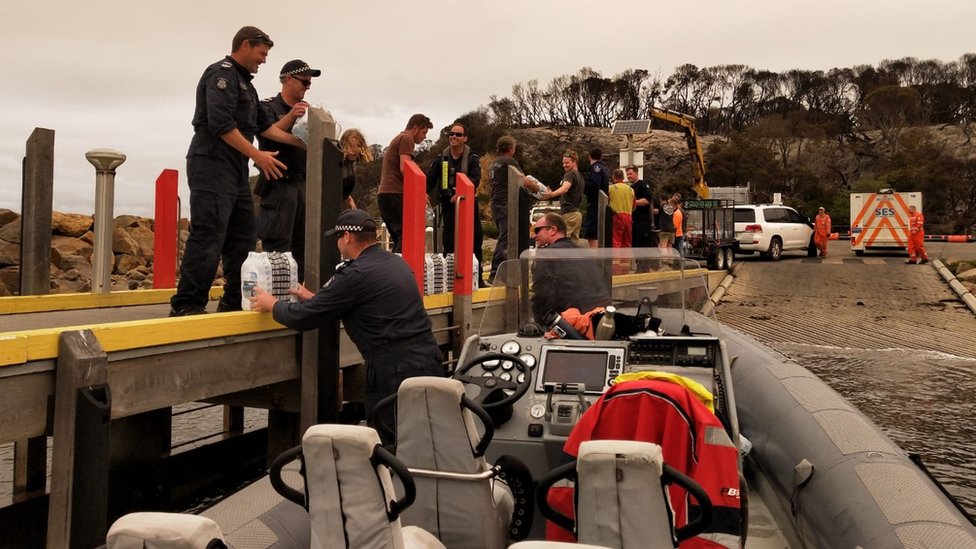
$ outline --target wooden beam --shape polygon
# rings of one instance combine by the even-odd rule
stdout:
[[[23,174],[20,258],[20,295],[49,294],[50,288],[51,239],[53,188],[54,143],[55,130],[35,128],[27,142],[26,155],[23,164]]]
[[[103,543],[107,525],[107,505],[109,454],[108,421],[110,406],[107,384],[107,356],[91,331],[72,331],[61,334],[55,393],[54,442],[48,522],[47,546],[54,548],[94,547]]]

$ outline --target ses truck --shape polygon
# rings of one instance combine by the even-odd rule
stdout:
[[[861,256],[866,250],[879,249],[906,248],[909,235],[908,207],[914,205],[920,213],[922,209],[922,192],[896,192],[890,189],[882,189],[875,193],[852,193],[850,199],[851,236],[850,240],[852,249],[856,255]]]

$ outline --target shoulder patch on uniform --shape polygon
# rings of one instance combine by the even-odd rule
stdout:
[[[269,98],[262,99],[261,102],[264,103],[271,103],[274,99],[274,97],[267,97]]]
[[[216,81],[216,87],[219,89],[223,90],[227,88],[228,84],[228,80],[225,78],[218,78]]]
[[[232,64],[230,62],[226,61],[220,63],[220,67],[225,68],[231,68],[232,66]]]
[[[593,167],[594,172],[599,173],[601,170],[601,166],[598,164],[594,164]]]
[[[246,84],[243,82],[239,82],[239,88],[246,91],[248,89]]]

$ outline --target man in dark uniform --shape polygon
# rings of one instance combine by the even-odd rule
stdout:
[[[260,175],[254,193],[262,198],[257,221],[257,231],[264,251],[291,252],[297,263],[300,278],[304,276],[306,151],[301,148],[280,144],[260,135],[258,141],[260,150],[279,151],[277,159],[285,163],[289,168],[282,171],[282,177],[272,183]],[[311,68],[303,60],[291,60],[282,67],[279,78],[282,85],[281,91],[276,96],[263,100],[260,105],[267,117],[282,131],[290,132],[296,121],[304,115],[308,107],[304,97],[312,82],[312,78],[322,75],[320,70]]]
[[[275,127],[259,113],[257,92],[251,83],[252,76],[265,61],[273,43],[268,35],[255,27],[247,26],[239,30],[232,40],[232,54],[205,69],[196,89],[196,106],[192,122],[195,131],[187,156],[187,176],[191,194],[190,199],[191,231],[183,258],[177,292],[171,299],[170,317],[206,313],[206,306],[218,263],[222,255],[225,280],[224,293],[217,311],[240,310],[241,291],[240,278],[241,266],[249,251],[254,249],[256,238],[252,198],[248,182],[248,157],[268,179],[277,179],[286,165],[275,158],[276,152],[258,150],[252,143],[254,136],[259,133],[284,143],[305,146],[295,137]]]
[[[653,212],[652,203],[654,198],[652,189],[644,180],[640,179],[637,166],[630,165],[626,167],[626,176],[635,194],[635,208],[633,212],[632,243],[633,248],[648,248],[657,246],[656,237],[654,233]]]
[[[477,198],[477,189],[480,183],[481,173],[480,158],[466,143],[468,139],[465,125],[455,122],[448,131],[449,145],[430,165],[426,173],[428,195],[433,192],[438,196],[443,218],[443,253],[454,253],[456,216],[455,207],[457,199],[456,186],[456,174],[460,172],[467,175],[475,187],[474,206],[473,253],[477,260],[479,269],[483,269],[483,233],[481,225],[481,218]],[[480,270],[475,275],[480,287],[486,286]]]
[[[315,294],[303,286],[290,290],[300,301],[296,303],[278,302],[275,297],[259,288],[251,299],[252,309],[272,313],[276,321],[294,330],[304,331],[317,328],[325,320],[341,319],[349,336],[363,356],[366,364],[366,412],[368,417],[378,400],[396,392],[403,379],[418,376],[443,376],[442,355],[432,332],[431,323],[412,273],[402,258],[382,249],[376,241],[377,223],[364,211],[352,208],[339,214],[335,227],[326,232],[326,236],[336,235],[338,249],[345,261],[336,270],[335,274]]]
[[[567,225],[562,216],[555,213],[548,213],[534,223],[533,234],[538,256],[532,267],[533,291],[531,302],[534,318],[540,325],[550,311],[561,313],[569,308],[574,307],[585,313],[596,307],[606,306],[612,303],[610,290],[607,279],[602,274],[599,263],[596,259],[578,258],[558,259],[558,254],[548,254],[545,250],[576,250],[580,248],[567,236]],[[547,255],[554,259],[542,259]]]
[[[599,192],[609,193],[609,186],[610,178],[607,168],[602,162],[602,149],[594,148],[589,154],[590,165],[585,180],[584,194],[587,200],[587,208],[582,228],[582,236],[587,240],[590,247],[597,247]]]

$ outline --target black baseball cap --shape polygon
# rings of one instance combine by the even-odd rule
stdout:
[[[365,211],[358,209],[351,209],[342,212],[338,217],[334,228],[325,231],[324,236],[330,236],[344,232],[376,232],[377,228],[377,224],[373,218]]]
[[[317,77],[321,75],[321,70],[315,69],[311,69],[308,64],[301,60],[296,59],[287,62],[282,68],[280,73],[280,77],[291,76],[299,74],[307,74],[313,77]]]

